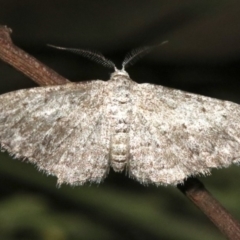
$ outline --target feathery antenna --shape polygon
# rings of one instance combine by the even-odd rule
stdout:
[[[153,49],[164,44],[168,43],[168,41],[165,41],[157,45],[141,47],[141,48],[134,49],[126,55],[126,56],[122,64],[123,69],[125,69],[127,66],[132,65],[135,63],[145,55],[151,51]]]
[[[116,69],[115,64],[110,60],[104,57],[100,52],[88,50],[78,49],[73,48],[69,48],[61,47],[49,44],[46,45],[57,49],[64,50],[66,51],[75,53],[87,58],[91,60],[101,64],[106,67],[111,68],[112,68]]]

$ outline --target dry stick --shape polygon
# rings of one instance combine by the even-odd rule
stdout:
[[[13,44],[10,37],[11,29],[0,25],[0,59],[1,59],[11,65],[18,70],[26,75],[41,86],[67,84],[69,81],[36,59],[17,47]]]
[[[70,82],[34,58],[15,46],[12,42],[10,36],[11,30],[4,26],[0,26],[0,58],[14,67],[25,74],[37,83],[42,86],[62,84],[67,84],[65,83]],[[195,178],[190,178],[185,181],[183,185],[178,185],[178,189],[184,193],[201,211],[205,213],[207,217],[211,220],[228,239],[235,240],[240,239],[240,226],[238,222],[222,207],[204,187],[202,183]]]
[[[219,229],[228,239],[235,240],[240,240],[240,225],[222,205],[208,192],[204,186],[198,179],[194,178],[188,178],[183,185],[178,184],[178,189],[182,192],[209,218]]]

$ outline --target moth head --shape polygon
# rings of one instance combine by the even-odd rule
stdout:
[[[123,69],[120,70],[115,67],[114,69],[116,70],[111,74],[111,79],[116,78],[114,77],[119,77],[120,76],[129,78],[129,74]]]

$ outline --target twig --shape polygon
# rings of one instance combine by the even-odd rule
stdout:
[[[240,225],[222,205],[211,195],[200,181],[196,178],[188,178],[183,185],[178,184],[178,189],[183,193],[202,211],[218,228],[228,239],[235,240],[240,240]]]
[[[13,43],[10,37],[11,29],[0,25],[0,59],[1,59],[11,65],[18,70],[26,75],[31,79],[37,83],[42,86],[66,84],[69,81],[36,59],[17,47]]]
[[[14,45],[11,40],[10,36],[11,30],[4,26],[0,26],[0,59],[8,63],[29,77],[38,84],[42,86],[62,84],[68,83],[69,81],[58,74],[54,71],[43,64],[37,60]],[[226,210],[205,188],[199,180],[195,178],[189,178],[182,185],[178,185],[178,189],[182,192],[211,220],[228,239],[235,240],[240,240],[240,225]]]

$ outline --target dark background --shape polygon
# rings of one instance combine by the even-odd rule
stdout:
[[[0,24],[9,26],[13,31],[12,38],[14,43],[70,80],[75,81],[94,79],[109,79],[111,71],[95,63],[76,55],[52,49],[46,46],[47,43],[68,47],[98,50],[115,62],[120,69],[122,60],[127,52],[141,46],[157,44],[168,39],[169,43],[154,50],[133,66],[127,69],[132,79],[138,82],[147,82],[159,84],[221,99],[225,99],[240,103],[240,1],[228,0],[216,1],[212,0],[118,1],[103,0],[99,1],[61,1],[0,0]],[[225,239],[206,217],[174,187],[143,186],[122,174],[111,172],[103,184],[78,187],[63,186],[57,189],[55,178],[47,176],[40,172],[33,165],[14,160],[4,152],[0,157],[0,239],[54,239],[58,240],[73,239],[180,239]],[[227,169],[213,170],[211,176],[199,178],[211,192],[236,218],[240,219],[240,168],[233,166]],[[0,93],[35,86],[37,85],[5,63],[0,62]]]

